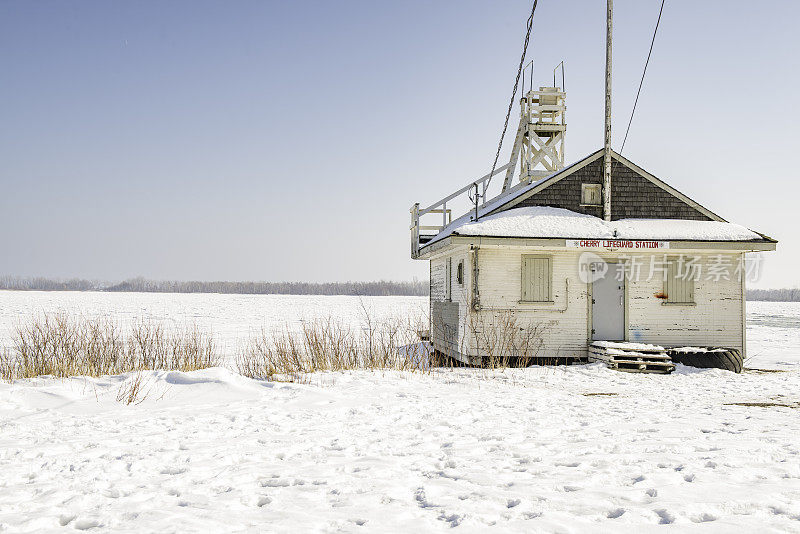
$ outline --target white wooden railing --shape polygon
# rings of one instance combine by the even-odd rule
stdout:
[[[438,201],[423,209],[420,209],[420,203],[415,203],[411,208],[411,247],[412,257],[416,257],[419,252],[421,235],[432,237],[440,232],[453,221],[452,210],[447,207],[448,202],[452,202],[466,195],[473,194],[472,199],[478,198],[478,209],[487,203],[487,192],[492,176],[507,170],[511,163],[499,167],[492,173],[487,174]],[[420,225],[420,218],[429,214],[442,214],[442,225]]]

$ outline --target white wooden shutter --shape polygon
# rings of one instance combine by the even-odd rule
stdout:
[[[522,259],[522,301],[535,302],[552,302],[552,296],[551,287],[552,283],[552,262],[550,257],[546,256],[540,256],[524,255]]]
[[[664,285],[664,292],[667,297],[666,302],[678,304],[694,304],[694,281],[688,276],[684,276],[686,268],[683,273],[679,272],[679,263],[677,258],[669,258],[667,266],[666,279]]]

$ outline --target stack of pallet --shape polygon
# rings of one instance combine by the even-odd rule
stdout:
[[[593,341],[589,347],[589,360],[603,362],[610,368],[625,372],[658,373],[666,374],[671,372],[675,369],[675,365],[663,346],[637,343],[602,341]]]

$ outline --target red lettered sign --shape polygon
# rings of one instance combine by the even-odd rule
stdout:
[[[593,240],[587,239],[585,240],[566,240],[566,246],[576,248],[594,248],[638,250],[649,249],[669,249],[669,242],[665,241],[639,240]]]

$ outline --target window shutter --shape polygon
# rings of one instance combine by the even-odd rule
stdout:
[[[522,283],[521,300],[531,302],[552,302],[552,261],[550,257],[542,256],[523,256],[522,263]]]
[[[694,304],[694,282],[691,277],[685,276],[686,272],[680,273],[678,267],[680,261],[676,258],[669,258],[667,264],[666,277],[664,285],[664,291],[667,303],[686,304]]]
[[[601,205],[601,184],[593,184],[583,183],[581,191],[581,205]]]

